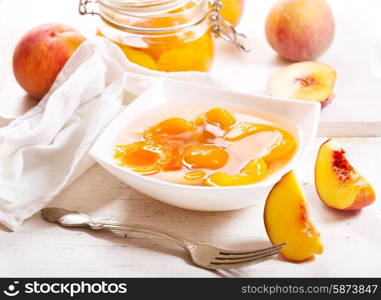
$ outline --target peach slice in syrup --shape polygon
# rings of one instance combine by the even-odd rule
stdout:
[[[235,186],[252,184],[258,182],[266,177],[268,168],[266,162],[262,157],[257,159],[253,159],[243,168],[239,174],[228,174],[224,172],[217,172],[209,176],[205,183],[211,186]]]
[[[150,144],[143,142],[137,142],[132,144],[124,145],[116,145],[115,150],[114,158],[118,163],[118,165],[129,168],[130,170],[141,174],[148,175],[156,173],[169,162],[170,155],[163,146],[159,145]]]
[[[237,141],[244,138],[257,133],[268,131],[276,133],[278,137],[276,141],[270,148],[267,153],[263,157],[268,164],[270,164],[275,161],[283,158],[291,154],[295,150],[296,146],[296,141],[293,135],[284,130],[269,125],[252,123],[244,122],[240,122],[234,126],[225,134],[224,138],[229,141]]]
[[[183,139],[185,134],[193,133],[195,131],[195,127],[192,123],[185,120],[181,118],[169,118],[149,128],[143,133],[143,137],[147,139],[153,139],[157,138],[166,137],[174,138],[181,135]]]
[[[229,158],[229,153],[221,147],[215,145],[207,144],[193,144],[185,147],[184,150],[183,161],[186,166],[191,169],[218,169],[224,166],[227,162]]]

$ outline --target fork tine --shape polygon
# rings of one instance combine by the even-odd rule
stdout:
[[[269,259],[279,252],[279,250],[275,250],[273,251],[265,254],[259,255],[254,258],[239,261],[229,262],[224,261],[222,262],[216,262],[214,261],[210,262],[210,268],[217,269],[234,269],[244,267],[264,261]]]
[[[219,252],[220,255],[229,256],[230,256],[233,258],[235,256],[241,257],[244,255],[250,255],[262,253],[267,251],[275,249],[279,249],[283,248],[286,244],[287,243],[284,243],[280,244],[270,247],[257,250],[249,251],[243,251],[227,250],[223,250]]]
[[[250,261],[264,257],[268,256],[272,256],[279,253],[279,249],[273,249],[273,250],[258,254],[250,256],[248,256],[237,258],[215,257],[214,260],[211,261],[211,264],[217,265],[220,264],[234,264],[243,262]]]
[[[260,258],[252,260],[246,262],[238,263],[226,264],[222,264],[218,265],[210,264],[209,268],[214,269],[223,269],[221,270],[236,269],[241,268],[253,265],[270,259],[274,256],[272,255],[268,255],[261,258]]]

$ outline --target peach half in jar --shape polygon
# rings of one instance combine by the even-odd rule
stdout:
[[[168,41],[168,38],[157,37],[153,37],[146,41],[148,46],[143,48],[135,47],[123,43],[118,41],[112,40],[116,45],[118,45],[128,59],[132,62],[149,69],[158,71],[169,72],[195,71],[208,72],[211,68],[214,57],[214,43],[212,33],[208,31],[200,37],[192,38],[185,40],[174,38]],[[100,30],[97,33],[98,36],[105,36]]]
[[[253,184],[261,181],[288,162],[295,152],[297,147],[297,141],[293,134],[274,125],[258,123],[258,119],[243,113],[233,113],[224,108],[211,108],[188,119],[177,117],[168,118],[141,130],[132,143],[116,145],[114,157],[118,164],[142,175],[148,175],[160,180],[176,183],[203,186],[235,186]]]
[[[123,25],[130,26],[147,33],[136,35],[130,35],[119,32],[117,27],[110,25],[97,29],[97,35],[106,37],[119,46],[129,60],[148,69],[166,72],[172,72],[195,71],[206,72],[210,70],[214,57],[214,34],[209,30],[209,26],[206,21],[181,29],[171,29],[190,22],[191,11],[195,9],[196,2],[190,1],[183,6],[161,15],[138,19],[126,20],[113,15],[113,18]],[[152,31],[156,29],[163,29],[160,32]]]

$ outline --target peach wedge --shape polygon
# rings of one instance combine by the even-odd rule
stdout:
[[[285,98],[318,102],[324,107],[332,101],[336,78],[336,71],[331,67],[329,65],[317,62],[308,61],[308,62],[293,63],[281,69],[272,76],[268,82],[267,91],[269,95]]]
[[[375,201],[375,193],[370,183],[354,169],[345,156],[345,152],[339,143],[332,139],[330,139],[323,143],[320,147],[317,158],[315,168],[315,183],[317,192],[321,200],[328,206],[341,210],[358,210],[370,204]]]
[[[303,261],[313,257],[316,254],[322,254],[323,248],[319,233],[317,232],[309,219],[306,204],[305,197],[301,188],[293,172],[291,171],[282,177],[280,181],[275,185],[269,194],[266,201],[264,213],[264,222],[267,233],[273,245],[285,243],[288,243],[280,252],[285,259],[296,262]]]

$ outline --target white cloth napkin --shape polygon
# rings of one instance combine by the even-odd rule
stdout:
[[[223,85],[219,81],[214,79],[207,74],[198,72],[166,73],[148,70],[128,61],[119,48],[104,38],[97,37],[83,43],[61,71],[51,89],[38,105],[0,129],[0,223],[15,231],[23,221],[45,206],[66,187],[87,170],[94,162],[87,153],[92,144],[108,123],[121,111],[122,107],[143,91],[161,76],[166,76],[179,80],[196,82],[202,84]]]

